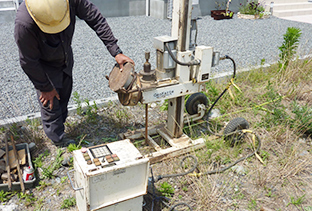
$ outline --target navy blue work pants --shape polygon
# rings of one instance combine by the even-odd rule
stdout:
[[[49,138],[54,142],[59,142],[63,137],[65,133],[64,131],[65,127],[64,128],[64,123],[66,120],[68,114],[68,110],[67,108],[69,100],[71,95],[73,82],[72,77],[71,77],[64,73],[63,76],[63,87],[61,88],[56,88],[57,91],[60,97],[60,101],[55,97],[53,101],[53,107],[52,111],[49,107],[49,104],[45,106],[43,106],[39,99],[41,93],[38,89],[37,91],[37,95],[38,99],[41,109],[41,117],[44,131],[48,137]]]

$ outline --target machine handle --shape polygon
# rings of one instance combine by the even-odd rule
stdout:
[[[68,170],[67,175],[70,181],[71,187],[72,185],[73,190],[75,190],[75,191],[83,189],[84,188],[75,188],[71,178],[69,174],[71,172],[75,171],[75,169],[69,171]]]

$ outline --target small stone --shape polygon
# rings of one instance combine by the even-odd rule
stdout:
[[[302,152],[298,155],[301,156],[305,156],[309,154],[309,152],[305,150],[305,151]]]
[[[3,211],[17,211],[18,209],[18,205],[14,204],[11,204],[7,205],[0,205],[0,210]]]
[[[242,175],[246,174],[246,171],[243,166],[234,166],[233,165],[232,170],[238,174]]]
[[[155,103],[151,103],[150,107],[153,108],[154,108],[158,105]]]
[[[62,182],[60,181],[62,180],[58,177],[54,180],[58,183]]]
[[[32,152],[35,150],[36,146],[37,145],[33,142],[32,142],[28,144],[29,151]]]
[[[43,129],[43,127],[44,126],[40,125],[37,127],[39,130]]]
[[[216,186],[217,188],[221,188],[223,186],[221,184],[217,183]]]
[[[306,144],[306,139],[300,138],[299,138],[298,142],[304,144]]]
[[[215,118],[221,116],[221,113],[219,109],[212,109],[209,115],[209,118]]]

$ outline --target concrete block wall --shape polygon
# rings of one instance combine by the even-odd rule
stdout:
[[[107,17],[131,16],[146,15],[146,6],[147,0],[113,0],[115,1],[109,0],[91,0],[101,11],[104,16]],[[149,11],[150,16],[157,18],[163,19],[167,19],[168,0],[148,0],[150,6]],[[216,2],[220,2],[220,3],[224,2],[224,6],[228,0],[199,0],[199,4],[200,14],[203,16],[210,15],[210,11],[216,9]],[[244,0],[232,0],[230,6],[230,10],[236,13],[238,12],[239,4]]]
[[[150,16],[161,19],[166,19],[167,17],[168,1],[166,0],[150,0]]]
[[[100,10],[102,14],[106,17],[112,17],[133,16],[137,16],[146,15],[146,0],[91,0],[91,2],[95,4]]]
[[[0,23],[3,22],[8,22],[13,21],[15,20],[15,16],[16,10],[18,6],[16,1],[14,0],[0,0]]]

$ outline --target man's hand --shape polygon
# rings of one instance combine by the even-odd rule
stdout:
[[[53,100],[55,96],[59,101],[60,99],[59,95],[55,89],[51,90],[53,91],[47,92],[41,92],[41,94],[39,98],[39,99],[43,105],[44,106],[45,106],[49,103],[50,105],[49,106],[52,111],[53,107]]]
[[[119,64],[120,70],[121,72],[123,69],[123,64],[126,64],[124,63],[129,62],[133,64],[134,65],[135,65],[134,61],[128,57],[123,54],[119,54],[115,56],[115,59],[118,64]]]

